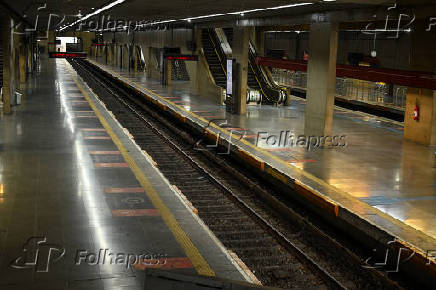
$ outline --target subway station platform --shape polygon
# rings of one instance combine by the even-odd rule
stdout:
[[[189,122],[199,125],[227,140],[251,157],[246,158],[248,163],[258,163],[260,170],[285,183],[297,184],[315,197],[314,200],[322,199],[329,206],[333,207],[333,215],[344,220],[375,238],[386,242],[394,237],[425,254],[436,249],[436,161],[435,148],[420,145],[403,139],[403,124],[401,123],[336,107],[334,113],[333,136],[343,136],[346,145],[327,148],[312,148],[308,150],[306,146],[290,146],[268,144],[266,138],[271,135],[278,136],[287,132],[295,136],[304,135],[304,122],[305,100],[293,97],[290,106],[285,107],[263,106],[248,106],[246,116],[231,115],[215,100],[198,94],[190,88],[189,82],[180,82],[174,81],[167,87],[161,85],[159,81],[145,78],[144,73],[132,73],[91,60],[88,60],[114,77],[146,95]],[[223,128],[219,128],[210,124],[211,120]]]
[[[182,274],[199,274],[243,281],[250,279],[186,204],[182,200],[174,189],[126,134],[114,118],[78,78],[66,60],[42,59],[39,71],[28,80],[22,104],[14,108],[14,114],[0,116],[0,289],[144,289],[144,269],[155,268]]]

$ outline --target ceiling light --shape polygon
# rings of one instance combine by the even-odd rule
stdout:
[[[235,12],[228,13],[226,14],[235,15],[239,15],[243,16],[243,14],[248,13],[260,11],[262,11],[267,10],[263,8],[261,9],[257,9],[247,10]]]
[[[72,23],[71,25],[68,25],[68,27],[73,26],[78,23],[83,21],[93,16],[100,14],[100,13],[113,7],[126,1],[124,0],[117,0],[113,2],[99,9],[98,9],[92,13],[89,14]],[[66,28],[61,29],[62,30]]]
[[[193,17],[182,19],[183,20],[190,22],[193,20],[197,19],[201,19],[215,17],[222,16],[226,14],[211,14],[209,15],[205,15],[201,16]]]
[[[304,3],[298,3],[286,5],[274,7],[266,8],[269,10],[273,10],[289,8],[300,6],[310,5],[314,3],[306,2]]]

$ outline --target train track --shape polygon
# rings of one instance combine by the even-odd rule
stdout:
[[[219,239],[227,249],[236,254],[254,274],[263,285],[292,289],[310,288],[315,289],[373,289],[377,288],[394,289],[400,287],[376,270],[361,268],[362,260],[316,228],[306,220],[290,209],[276,208],[263,202],[264,198],[271,199],[270,193],[243,171],[241,167],[212,153],[204,148],[193,147],[197,139],[182,129],[175,127],[171,121],[160,115],[147,104],[140,95],[116,83],[86,61],[78,60],[69,61],[82,78],[114,115],[120,124],[130,132],[138,146],[150,155],[166,178],[181,191],[198,211],[198,215]],[[281,214],[286,210],[286,218]]]

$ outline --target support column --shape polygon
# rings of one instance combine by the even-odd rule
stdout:
[[[13,19],[7,18],[3,21],[1,30],[2,36],[3,62],[3,112],[7,114],[11,113],[11,97],[14,93],[14,89],[13,80],[14,77],[12,61],[13,37],[12,35]]]
[[[233,44],[232,51],[233,57],[238,65],[238,70],[236,74],[237,81],[236,90],[234,93],[234,97],[236,101],[236,113],[242,115],[246,114],[247,85],[248,73],[248,46],[249,38],[251,31],[255,28],[251,27],[233,27]]]
[[[336,85],[336,67],[338,39],[338,24],[328,23],[316,23],[311,24],[309,40],[309,53],[308,70],[307,93],[307,102],[305,116],[305,136],[326,136],[331,134],[333,120],[334,100]]]
[[[166,73],[165,77],[166,85],[171,85],[172,79],[172,62],[171,60],[167,60],[165,61],[166,65],[165,72]]]
[[[409,140],[425,145],[436,145],[436,91],[427,89],[407,88],[406,107],[404,125],[404,137]],[[413,119],[415,106],[419,107],[419,116],[417,120]]]
[[[407,88],[406,105],[404,125],[404,138],[424,145],[436,145],[436,90],[413,88]],[[434,48],[436,44],[434,37],[434,31],[427,31],[429,24],[418,20],[414,25],[414,30],[411,36],[412,44],[409,57],[410,63],[409,70],[414,71],[432,72],[436,76],[436,52]],[[413,118],[416,105],[419,110],[419,115],[417,121]]]
[[[265,56],[265,36],[264,31],[262,27],[256,27],[256,45],[257,51],[256,51],[258,56]]]
[[[26,80],[26,49],[24,45],[25,44],[22,44],[19,49],[19,70],[20,82],[21,84],[25,84]]]

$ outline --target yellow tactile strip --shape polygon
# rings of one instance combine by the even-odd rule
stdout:
[[[145,176],[142,171],[130,155],[105,119],[103,117],[85,90],[74,75],[69,67],[67,67],[74,81],[95,113],[122,155],[139,182],[144,189],[148,197],[161,216],[164,221],[173,234],[176,239],[181,246],[192,263],[198,274],[208,276],[215,276],[214,272],[187,235],[182,229],[177,221],[161,199],[159,195]]]

